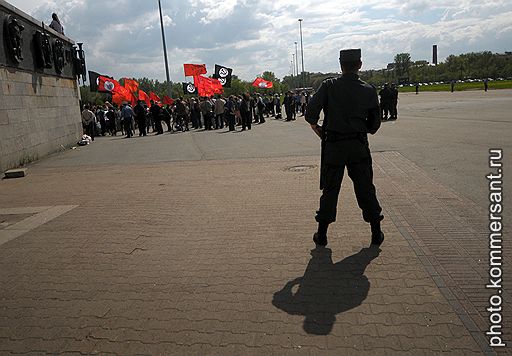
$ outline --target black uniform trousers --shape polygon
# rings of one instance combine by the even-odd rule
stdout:
[[[251,120],[252,122],[251,116],[251,112],[249,111],[241,111],[242,123],[242,128],[244,131],[247,127],[248,130],[251,130]]]
[[[364,221],[369,222],[375,221],[379,219],[382,209],[376,197],[376,190],[373,181],[372,161],[371,156],[355,162],[336,164],[326,164],[324,170],[324,185],[320,202],[320,207],[316,215],[316,221],[330,223],[334,222],[336,219],[338,198],[344,174],[345,166],[349,176],[353,182],[356,198],[359,206],[362,211]]]
[[[146,118],[138,118],[137,121],[137,123],[139,131],[139,136],[145,136],[147,135],[146,130]]]

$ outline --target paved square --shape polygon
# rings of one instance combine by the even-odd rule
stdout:
[[[313,141],[304,122],[288,123],[271,120],[248,133],[196,132],[125,140],[118,138],[98,138],[93,145],[51,157],[29,167],[30,174],[22,179],[0,181],[0,292],[0,354],[46,354],[277,355],[428,355],[445,353],[450,355],[495,354],[486,341],[488,292],[484,288],[487,272],[486,207],[396,149],[380,149],[373,153],[375,181],[386,219],[382,223],[387,238],[381,248],[369,248],[370,228],[362,220],[348,179],[343,184],[337,222],[330,227],[328,248],[315,249],[311,237],[316,228],[313,216],[318,204],[318,141]],[[383,133],[397,135],[414,120],[404,115],[393,126],[385,126]],[[511,311],[507,308],[503,314],[507,339],[510,328]],[[413,156],[418,152],[404,146],[404,151]],[[374,147],[384,145],[382,136]],[[503,299],[511,300],[508,289]]]

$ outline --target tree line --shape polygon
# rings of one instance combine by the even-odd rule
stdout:
[[[438,82],[443,81],[490,78],[495,79],[504,78],[502,79],[512,78],[512,53],[508,52],[504,54],[495,54],[489,51],[482,51],[448,56],[444,62],[433,65],[424,60],[413,61],[409,53],[400,53],[395,55],[394,62],[384,69],[374,70],[364,70],[360,72],[360,78],[376,86],[381,86],[387,82],[392,82],[404,84],[413,83]],[[340,73],[315,73],[307,72],[295,76],[289,75],[280,80],[272,71],[265,71],[259,76],[266,80],[273,82],[273,89],[261,89],[253,87],[251,82],[245,81],[233,74],[231,88],[225,88],[224,96],[248,93],[253,94],[258,92],[268,94],[281,93],[298,88],[310,88],[317,89],[322,82],[327,78],[340,75]],[[169,95],[167,82],[162,82],[144,77],[137,79],[140,89],[148,93],[153,92],[160,96]],[[89,86],[81,86],[81,93],[82,101],[100,104],[109,98],[108,94],[90,92]],[[181,82],[172,84],[172,97],[189,97],[184,94]]]

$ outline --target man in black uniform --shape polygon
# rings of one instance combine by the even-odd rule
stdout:
[[[313,239],[317,245],[323,246],[327,245],[327,233],[328,225],[336,220],[336,209],[344,171],[346,166],[349,177],[352,179],[358,204],[362,211],[363,219],[371,225],[372,237],[372,244],[380,245],[384,239],[380,224],[383,218],[382,211],[376,196],[376,192],[373,180],[372,161],[367,137],[367,133],[374,134],[379,129],[381,122],[379,104],[375,88],[359,79],[358,71],[361,67],[361,49],[348,49],[340,51],[341,77],[325,80],[311,99],[307,107],[305,118],[317,135],[322,138],[322,154],[320,186],[322,193],[320,200],[320,207],[316,215],[318,230]],[[322,126],[318,126],[319,114],[323,109],[325,118]]]
[[[388,83],[385,83],[383,88],[379,91],[381,112],[383,121],[388,120],[388,114],[390,115],[389,118],[391,118],[391,108],[392,94],[390,89]]]

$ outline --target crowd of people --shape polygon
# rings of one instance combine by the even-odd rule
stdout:
[[[180,132],[192,129],[217,130],[227,127],[229,131],[236,131],[237,126],[242,131],[251,130],[253,124],[265,124],[265,118],[273,117],[287,121],[292,121],[296,119],[297,113],[304,114],[310,96],[308,92],[295,92],[289,91],[283,96],[276,94],[263,95],[258,93],[252,96],[248,94],[227,97],[217,96],[213,98],[202,97],[185,99],[180,97],[171,105],[164,106],[151,100],[149,107],[145,101],[139,100],[133,108],[130,103],[124,102],[119,108],[107,101],[104,105],[93,106],[88,104],[84,105],[82,112],[82,122],[85,134],[89,135],[93,141],[95,136],[104,136],[108,135],[115,136],[119,132],[129,138],[135,135],[137,130],[139,136],[146,136],[151,130],[156,136],[164,133],[164,122],[168,132]]]

